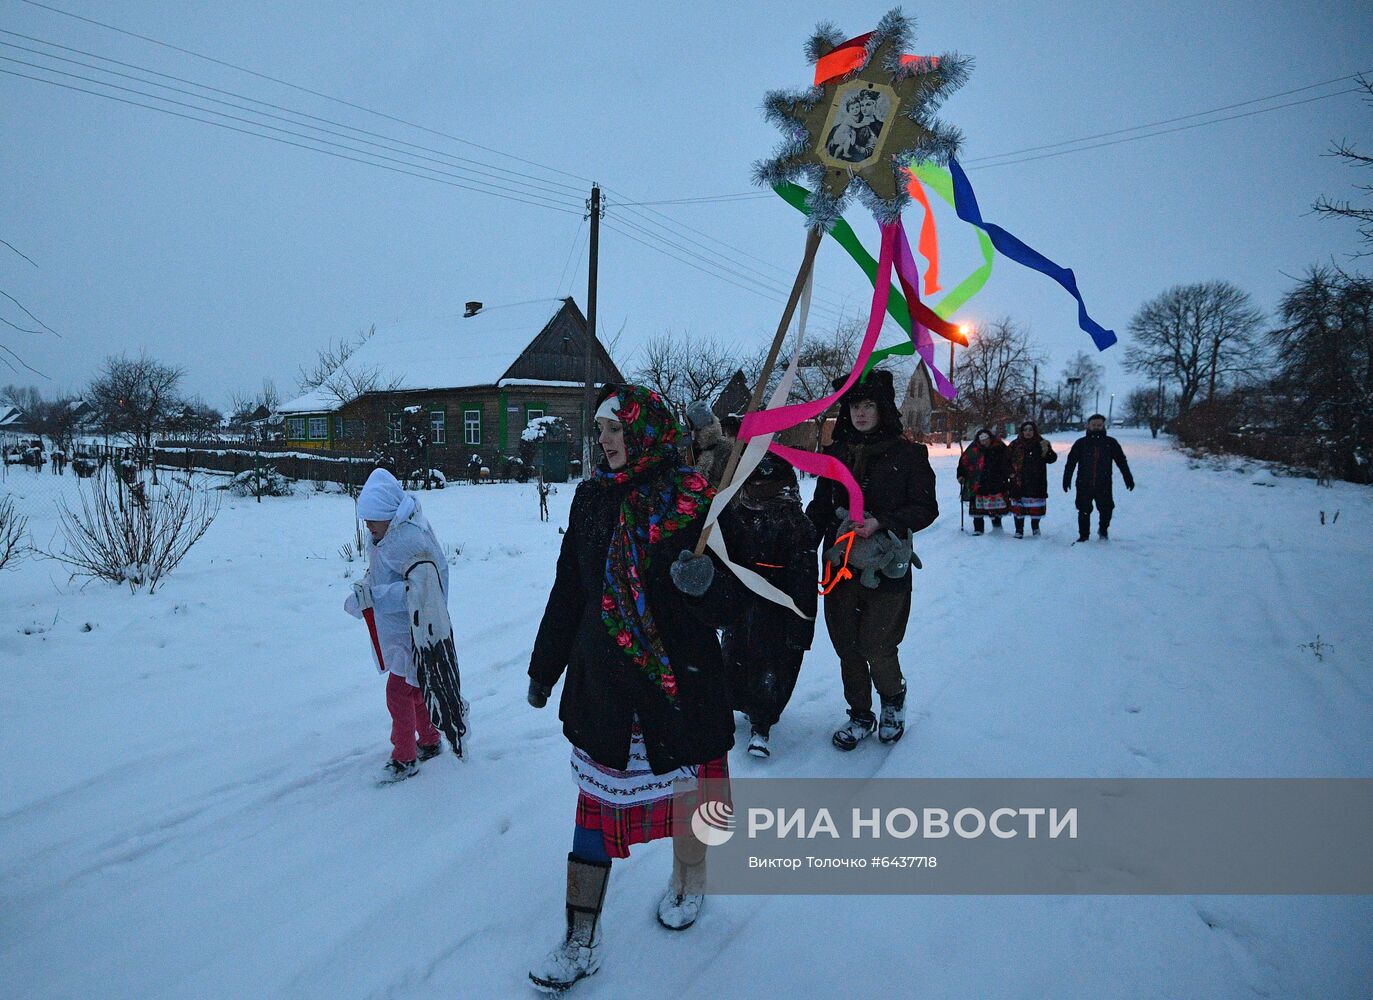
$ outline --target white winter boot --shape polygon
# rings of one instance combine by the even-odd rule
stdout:
[[[697,920],[705,898],[706,846],[691,836],[682,835],[674,837],[674,856],[672,873],[669,884],[659,903],[657,914],[659,922],[670,930],[685,930]]]
[[[568,855],[567,914],[566,938],[529,972],[529,977],[535,987],[549,993],[561,993],[580,980],[598,971],[600,963],[599,949],[601,942],[599,919],[603,907],[610,866],[610,861],[600,863]]]

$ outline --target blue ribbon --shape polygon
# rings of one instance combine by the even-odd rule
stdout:
[[[1099,351],[1104,350],[1116,343],[1117,338],[1114,332],[1101,326],[1089,316],[1072,271],[1053,262],[1001,227],[983,221],[972,187],[964,171],[955,159],[949,158],[949,169],[952,176],[956,213],[959,218],[985,231],[998,252],[1020,264],[1040,272],[1053,279],[1074,297],[1078,304],[1078,320],[1080,328],[1090,335]]]

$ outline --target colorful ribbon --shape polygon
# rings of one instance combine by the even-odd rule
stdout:
[[[922,184],[915,175],[911,173],[908,185],[908,194],[922,206],[923,212],[918,248],[921,255],[928,262],[924,278],[924,293],[928,296],[941,291],[938,281],[939,261],[939,250],[935,217]]]
[[[1101,326],[1088,315],[1084,301],[1078,289],[1073,271],[1056,264],[1001,227],[983,221],[972,187],[963,170],[954,158],[950,158],[949,165],[952,178],[955,210],[959,217],[986,232],[998,252],[1023,265],[1051,277],[1074,297],[1078,304],[1078,320],[1080,328],[1089,334],[1099,350],[1105,350],[1117,342],[1114,332]]]
[[[898,221],[881,225],[881,244],[868,325],[854,365],[842,387],[823,399],[771,408],[746,414],[738,436],[745,440],[783,430],[824,413],[859,379],[876,344],[891,297],[891,278],[901,226]],[[863,518],[863,497],[857,483],[847,469],[831,456],[786,448],[774,444],[772,448],[802,470],[842,481],[848,494],[850,515],[856,522]]]
[[[845,219],[839,218],[828,234],[845,249],[875,285],[877,279],[878,263],[864,247]],[[917,303],[914,307],[917,319],[934,332],[965,347],[968,341],[957,327],[922,303]],[[902,294],[888,289],[887,312],[909,335],[912,331],[910,307]],[[804,214],[808,214],[806,203],[809,193],[804,187],[788,182],[774,186],[775,191],[786,201]]]
[[[934,344],[926,327],[922,324],[916,323],[913,332],[913,346],[931,373],[936,390],[947,399],[954,399],[958,393],[956,387],[936,366],[934,356]],[[895,270],[908,302],[919,302],[918,273],[906,233],[903,228],[898,231],[898,242],[896,250]],[[873,366],[871,357],[868,362],[868,369]]]
[[[981,229],[975,229],[984,263],[966,277],[933,306],[935,311],[943,319],[950,319],[955,312],[980,291],[990,278],[995,257],[995,251],[989,237]],[[932,190],[952,207],[954,200],[951,175],[945,170],[933,164],[923,163],[913,163],[909,168],[922,185]]]

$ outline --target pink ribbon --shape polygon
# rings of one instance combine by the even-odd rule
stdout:
[[[842,387],[830,395],[819,400],[788,405],[754,412],[745,416],[739,434],[741,440],[781,431],[822,414],[838,401],[860,377],[879,337],[887,307],[891,285],[891,276],[898,245],[904,243],[909,257],[909,245],[898,220],[881,225],[881,240],[877,274],[867,328],[853,368]],[[769,448],[802,470],[840,481],[848,491],[850,518],[860,522],[863,517],[863,498],[860,488],[847,468],[837,458],[819,453],[806,452],[774,444]]]

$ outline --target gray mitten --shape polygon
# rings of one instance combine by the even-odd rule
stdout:
[[[683,593],[692,597],[702,597],[711,585],[714,575],[714,566],[709,556],[703,555],[697,556],[684,549],[670,568],[670,573],[675,586]]]

